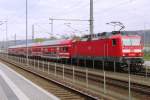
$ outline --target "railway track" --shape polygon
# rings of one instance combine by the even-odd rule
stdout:
[[[33,82],[35,78],[36,80],[36,84],[37,82],[40,84],[37,84],[41,86],[41,84],[43,85],[47,85],[42,87],[45,87],[46,90],[60,98],[62,100],[95,100],[99,98],[95,97],[92,97],[92,96],[85,93],[83,93],[77,90],[73,89],[72,89],[69,87],[65,86],[62,84],[53,80],[50,80],[47,78],[34,71],[34,72],[27,68],[18,67],[17,63],[11,62],[6,62],[6,60],[2,59],[0,60],[2,61],[10,67],[11,65],[11,69],[12,68],[19,73],[23,74],[26,77],[32,80]]]
[[[146,73],[146,69],[144,69],[140,72],[132,72],[129,74],[142,76],[149,77],[150,77],[150,70],[148,69]],[[83,67],[83,68],[86,66],[82,65],[81,66],[79,65],[68,63],[66,61],[62,62],[64,61],[57,62],[53,61],[55,62],[51,61],[49,62],[54,63],[56,63],[61,65],[64,64],[66,66],[71,67],[75,66],[73,67]],[[46,59],[39,58],[41,59],[37,58],[29,58],[33,60],[35,59],[38,61],[38,60],[45,61],[49,61]],[[116,71],[114,72],[122,73],[127,73],[129,72],[121,71]],[[110,70],[106,69],[104,70],[109,71],[113,72],[115,70],[112,71],[112,68],[111,70],[109,69]],[[92,69],[94,68],[89,67],[91,68],[87,68],[89,69],[94,70]],[[102,70],[100,69],[94,69],[95,70]],[[35,61],[33,61],[33,62],[34,62]],[[102,66],[102,65],[101,64],[101,66]],[[117,67],[116,66],[116,68],[117,68]]]
[[[144,67],[141,72],[132,72],[129,74],[142,76],[149,77],[150,77],[150,69],[147,69],[147,71]],[[65,60],[64,62],[62,61],[58,62],[54,62],[52,63],[64,64],[65,66],[74,67],[72,66],[79,67],[85,67],[85,65],[81,65],[77,64],[79,65],[68,63],[67,64]],[[103,70],[101,69],[96,68],[95,67],[95,66],[91,68],[91,66],[94,66],[92,65],[88,66],[89,69],[91,69],[95,68],[95,69],[98,70]],[[115,70],[116,71],[114,72],[122,73],[128,73],[128,71],[126,72],[125,71]],[[114,70],[115,69],[106,69],[104,70],[113,72]],[[44,61],[42,58],[40,60]],[[29,58],[32,59],[34,60],[34,58]],[[109,66],[109,67],[113,67],[111,66]],[[103,65],[98,65],[101,66]],[[36,60],[38,60],[37,58]],[[51,60],[51,62],[52,62],[52,61]],[[87,64],[86,63],[86,65],[87,65]],[[117,66],[116,67],[117,69]],[[107,67],[108,67],[108,66],[107,66]]]
[[[133,73],[131,74],[136,75],[142,76],[148,78],[146,77],[150,77],[150,72],[148,72],[146,73],[145,71],[141,71],[143,72]]]
[[[102,73],[94,71],[85,70],[83,69],[85,68],[78,68],[73,71],[73,68],[68,67],[70,66],[61,67],[65,65],[61,64],[49,63],[44,63],[43,61],[39,61],[31,60],[30,59],[29,64],[32,65],[32,69],[30,70],[36,69],[44,71],[42,72],[53,73],[58,79],[58,76],[67,77],[67,79],[70,78],[74,80],[72,81],[77,81],[77,80],[82,82],[86,84],[83,84],[83,87],[87,87],[91,92],[92,89],[92,93],[88,92],[90,91],[85,90],[87,91],[83,91],[88,94],[93,95],[93,97],[101,97],[96,93],[98,92],[102,92],[96,89],[101,87],[99,87],[91,88],[91,84],[95,86],[97,86],[104,83],[104,77]],[[122,88],[124,89],[128,89],[128,77],[126,78],[121,79],[123,80],[118,79],[114,79],[114,78],[109,76],[110,73],[108,73],[107,75],[106,73],[106,78],[105,82],[107,83],[107,87],[111,87],[109,85],[116,87]],[[137,82],[133,82],[132,84],[131,82],[131,88],[132,92],[136,92],[140,93],[145,96],[148,97],[150,94],[150,88],[149,86],[141,85],[141,84]],[[109,97],[116,97],[109,94],[107,90],[107,95],[109,95]],[[26,61],[22,60],[20,62],[24,63]],[[80,88],[76,89],[79,90],[83,90]],[[41,75],[42,73],[40,72],[39,74]],[[88,71],[88,75],[87,76],[87,71]],[[103,97],[107,97],[105,96],[103,95]],[[71,81],[68,82],[72,83]],[[64,74],[62,73],[65,72]],[[74,73],[74,77],[73,75]],[[87,80],[88,78],[88,82]],[[65,84],[67,84],[66,82]],[[35,73],[35,70],[34,71]]]

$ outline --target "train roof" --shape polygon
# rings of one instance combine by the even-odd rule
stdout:
[[[113,31],[111,32],[105,32],[94,34],[92,34],[92,37],[95,38],[95,37],[98,38],[96,37],[101,38],[106,38],[111,37],[124,36],[122,37],[126,36],[130,36],[128,37],[133,36],[134,37],[135,36],[139,36],[136,34],[131,34],[130,32],[126,31]],[[91,33],[90,35],[86,35],[81,38],[87,38],[91,37]]]
[[[69,39],[68,40],[62,39],[60,40],[52,40],[39,43],[32,43],[28,44],[28,47],[41,46],[55,45],[67,45],[71,43],[73,41]],[[8,47],[11,48],[17,48],[26,47],[26,44],[22,44],[24,45],[19,45]]]

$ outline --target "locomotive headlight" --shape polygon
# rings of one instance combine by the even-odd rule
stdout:
[[[130,49],[123,49],[123,52],[126,53],[130,53],[131,52]]]
[[[141,52],[141,49],[135,49],[134,52]]]
[[[123,54],[124,57],[129,55],[124,53]]]

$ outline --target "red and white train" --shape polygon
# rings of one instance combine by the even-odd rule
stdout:
[[[128,67],[128,63],[129,61],[131,66],[130,66],[132,70],[138,71],[141,70],[142,66],[143,62],[144,64],[143,57],[143,46],[141,42],[141,36],[135,35],[129,35],[124,32],[116,31],[115,32],[111,32],[107,33],[107,32],[97,34],[92,36],[92,38],[87,37],[89,36],[77,40],[77,39],[56,40],[49,41],[41,43],[33,43],[28,45],[28,52],[29,56],[34,57],[39,57],[51,59],[55,59],[59,60],[61,59],[74,60],[78,59],[81,60],[85,59],[89,61],[91,60],[92,61],[101,62],[103,61],[107,63],[112,63],[116,62],[119,66],[119,68],[123,69],[127,69]],[[27,48],[26,50],[26,45],[17,45],[19,46],[15,46],[9,47],[9,51],[8,49],[10,55],[25,56],[26,54]]]

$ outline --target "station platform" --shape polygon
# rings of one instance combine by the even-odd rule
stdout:
[[[40,87],[33,83],[29,80],[24,77],[13,70],[6,65],[0,62],[0,100],[59,100],[59,98],[58,98],[52,94],[49,93]]]

